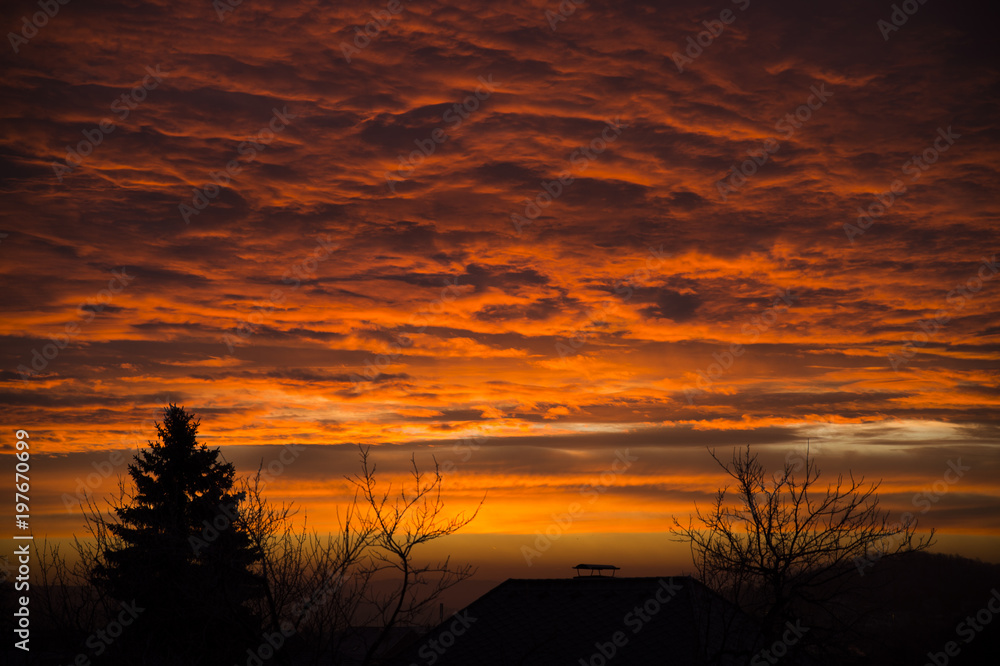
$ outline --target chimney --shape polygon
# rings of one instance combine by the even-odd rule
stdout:
[[[597,573],[597,577],[603,577],[603,572],[607,571],[611,571],[611,577],[614,577],[615,572],[619,570],[620,568],[614,565],[604,564],[579,564],[573,567],[577,572],[577,578],[592,577]],[[582,571],[588,571],[590,572],[588,576],[583,575]]]

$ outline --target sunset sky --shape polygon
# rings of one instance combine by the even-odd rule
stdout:
[[[939,549],[1000,561],[1000,280],[998,274],[998,66],[994,27],[974,5],[914,0],[894,20],[891,2],[509,2],[277,3],[72,1],[48,18],[30,1],[5,4],[0,133],[2,317],[0,393],[5,454],[18,427],[32,436],[32,531],[58,537],[80,530],[80,514],[66,493],[109,493],[169,401],[201,417],[201,437],[245,473],[284,459],[267,488],[270,498],[299,503],[321,530],[333,526],[363,443],[387,475],[404,470],[412,453],[424,469],[441,462],[449,511],[467,508],[487,496],[480,515],[446,548],[459,560],[494,568],[497,578],[566,575],[577,561],[608,560],[640,574],[691,567],[686,549],[665,540],[672,516],[685,517],[724,481],[707,451],[752,445],[774,465],[811,451],[828,477],[850,470],[882,483],[883,505],[942,532]],[[585,507],[531,566],[520,551],[575,501]]]

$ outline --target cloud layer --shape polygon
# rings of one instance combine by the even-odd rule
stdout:
[[[4,281],[0,399],[7,424],[29,430],[47,453],[79,455],[112,449],[168,399],[199,412],[207,442],[228,447],[297,443],[329,447],[329,464],[302,465],[288,496],[318,497],[316,485],[347,473],[341,448],[363,442],[425,452],[475,435],[488,438],[459,472],[456,502],[495,492],[494,531],[531,530],[622,448],[642,449],[644,461],[603,502],[596,530],[654,531],[670,510],[683,511],[717,484],[703,445],[773,444],[793,447],[811,435],[829,444],[830,461],[885,476],[901,504],[941,473],[954,452],[989,466],[998,428],[997,129],[997,70],[986,25],[975,8],[926,3],[896,31],[878,27],[893,11],[888,3],[586,3],[569,13],[556,2],[401,2],[329,7],[327,3],[246,1],[226,12],[208,3],[70,3],[4,56],[1,167],[5,214],[0,261]],[[984,474],[939,519],[960,532],[997,531],[998,485]],[[18,35],[37,6],[21,2],[4,12],[7,29]],[[544,499],[532,514],[522,491]]]

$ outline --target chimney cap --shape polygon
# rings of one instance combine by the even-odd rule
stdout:
[[[621,569],[615,565],[605,564],[579,564],[573,567],[578,573],[577,577],[584,577],[581,571],[590,571],[589,577],[594,576],[594,572],[598,572],[598,577],[602,577],[603,573],[601,572],[610,570],[613,578],[615,570],[616,571]]]

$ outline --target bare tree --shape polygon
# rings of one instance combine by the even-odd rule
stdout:
[[[305,645],[298,660],[318,664],[327,655],[337,653],[344,635],[348,632],[367,579],[360,565],[372,537],[370,526],[359,526],[355,517],[357,510],[357,498],[348,506],[343,516],[338,512],[338,531],[324,536],[309,528],[307,518],[303,512],[301,525],[292,521],[298,511],[290,505],[270,503],[264,495],[259,470],[256,475],[240,483],[245,498],[240,508],[240,527],[249,534],[252,542],[262,554],[258,573],[266,580],[265,593],[255,610],[263,622],[266,631],[292,630]]]
[[[452,566],[449,560],[434,564],[419,564],[414,553],[417,546],[455,532],[475,518],[478,508],[470,515],[445,516],[441,491],[442,477],[436,465],[433,475],[421,472],[411,456],[411,485],[381,487],[368,447],[360,447],[360,472],[346,478],[356,491],[342,514],[338,511],[338,530],[325,536],[308,529],[304,514],[301,525],[292,521],[297,512],[289,505],[273,505],[263,496],[259,470],[254,477],[244,480],[240,488],[245,498],[240,507],[241,526],[262,554],[259,573],[267,580],[266,591],[257,612],[271,632],[279,629],[283,623],[290,623],[300,641],[310,643],[300,656],[318,664],[346,650],[363,649],[367,665],[377,658],[393,627],[412,625],[425,618],[443,592],[475,573],[470,566]],[[360,627],[378,627],[375,638],[358,633]]]
[[[417,546],[456,532],[476,517],[485,497],[470,515],[463,513],[450,517],[443,516],[444,503],[441,497],[442,478],[437,461],[432,477],[418,469],[415,458],[411,456],[412,487],[401,486],[396,497],[390,484],[383,492],[376,482],[376,465],[369,460],[370,447],[360,447],[361,472],[348,478],[358,490],[365,504],[364,512],[359,514],[362,530],[371,534],[371,549],[364,569],[372,582],[383,572],[391,572],[395,581],[388,592],[379,592],[375,585],[368,585],[367,599],[374,609],[374,621],[382,628],[367,652],[364,666],[371,664],[392,628],[401,624],[412,624],[427,612],[444,591],[473,575],[476,571],[470,566],[452,566],[449,558],[435,564],[419,564],[413,551]]]
[[[52,543],[47,539],[35,543],[38,584],[36,594],[40,596],[42,625],[49,635],[47,639],[67,650],[76,649],[87,635],[106,624],[121,608],[102,587],[93,584],[93,573],[98,567],[107,565],[105,554],[121,545],[121,540],[109,528],[108,518],[89,495],[81,505],[85,536],[74,536],[70,545],[71,554],[67,557],[58,543]],[[113,508],[125,505],[129,496],[123,481],[119,480],[118,491],[108,501],[108,506]]]
[[[933,530],[926,537],[916,538],[916,522],[890,523],[889,512],[880,510],[877,492],[879,482],[865,484],[864,477],[838,476],[835,484],[818,485],[820,471],[807,449],[804,465],[786,461],[782,469],[770,475],[749,447],[741,452],[734,450],[731,462],[725,463],[711,450],[711,455],[735,482],[718,491],[711,507],[705,512],[696,506],[696,516],[685,527],[675,517],[672,531],[677,540],[689,542],[695,566],[702,581],[743,608],[760,622],[764,644],[768,645],[785,631],[787,622],[806,617],[828,629],[811,633],[812,640],[850,629],[851,613],[846,611],[851,591],[861,577],[854,561],[874,555],[885,556],[926,548],[932,544]]]

